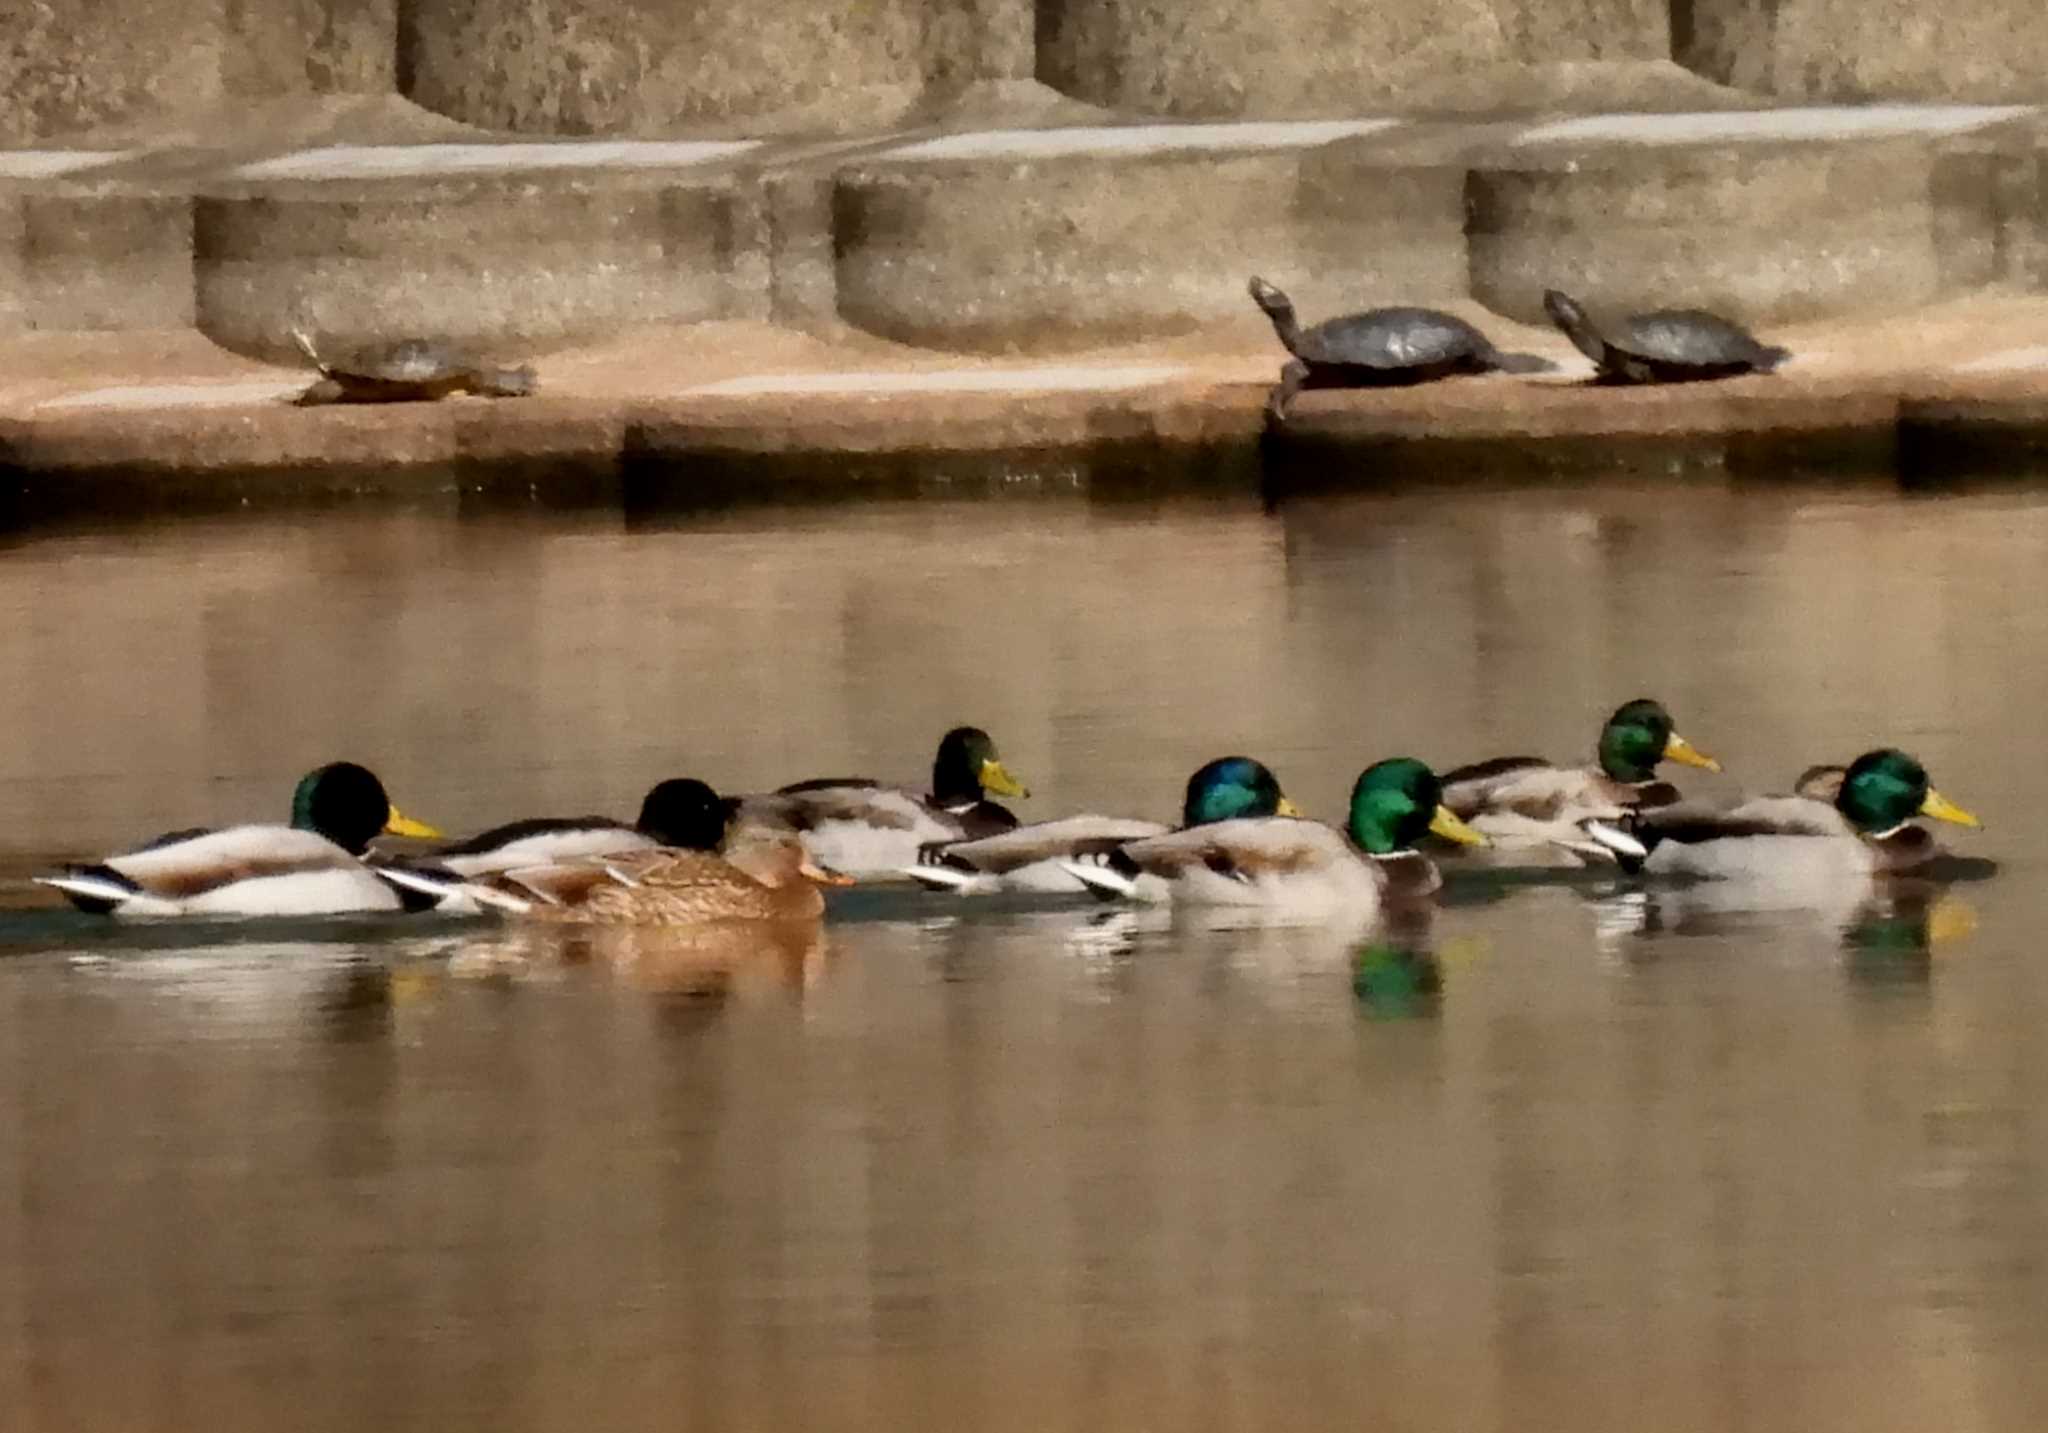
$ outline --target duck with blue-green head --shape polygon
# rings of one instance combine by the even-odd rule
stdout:
[[[1427,899],[1442,883],[1434,862],[1418,846],[1431,833],[1461,844],[1484,846],[1488,838],[1472,829],[1443,803],[1441,782],[1425,763],[1411,758],[1394,758],[1369,766],[1353,784],[1344,831],[1310,820],[1279,815],[1231,818],[1125,844],[1117,849],[1104,869],[1122,881],[1122,895],[1198,905],[1251,907],[1299,918],[1373,917],[1390,905]]]
[[[904,873],[932,888],[974,893],[1013,890],[1067,894],[1085,893],[1114,850],[1129,841],[1165,834],[1174,828],[1163,823],[1136,818],[1082,815],[1020,826],[1011,831],[970,841],[934,844],[921,850],[918,864]],[[1230,756],[1207,762],[1193,773],[1186,784],[1181,814],[1183,829],[1235,818],[1301,814],[1282,792],[1278,779],[1263,763],[1246,756]]]
[[[1666,761],[1718,773],[1721,765],[1678,733],[1669,711],[1655,699],[1639,698],[1617,707],[1600,729],[1594,763],[1579,767],[1561,766],[1539,757],[1501,757],[1454,769],[1442,775],[1445,804],[1493,843],[1486,859],[1501,864],[1573,866],[1614,864],[1618,851],[1634,856],[1633,843],[1616,833],[1618,824],[1632,812],[1668,805],[1681,799],[1678,789],[1658,774]]]

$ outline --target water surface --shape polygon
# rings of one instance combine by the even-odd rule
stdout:
[[[654,779],[687,772],[733,790],[851,770],[917,779],[947,725],[982,723],[1036,792],[1023,812],[1169,814],[1191,766],[1234,749],[1263,756],[1310,811],[1330,817],[1364,763],[1408,751],[1443,765],[1510,751],[1582,754],[1608,708],[1653,693],[1730,772],[1690,788],[1782,787],[1805,764],[1903,744],[1989,826],[1958,845],[2002,867],[1929,911],[1715,915],[1602,887],[1457,882],[1429,930],[1374,947],[1313,931],[1211,929],[1093,907],[852,892],[815,945],[680,954],[653,940],[538,940],[484,922],[110,931],[10,885],[0,940],[0,1397],[9,1429],[1276,1428],[1892,1429],[2032,1427],[2048,1386],[2036,1349],[2048,1298],[2039,809],[2048,508],[2025,489],[1907,498],[1886,487],[1671,483],[1219,503],[942,502],[637,521],[351,512],[22,536],[0,558],[3,852],[10,872],[190,823],[279,814],[300,771],[342,755],[373,765],[409,810],[457,830],[524,813],[629,812]]]

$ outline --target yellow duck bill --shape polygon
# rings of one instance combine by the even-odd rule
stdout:
[[[1668,738],[1663,753],[1664,758],[1682,764],[1717,773],[1723,769],[1719,761],[1695,747],[1681,735],[1674,732]]]
[[[1484,847],[1492,845],[1490,838],[1470,826],[1447,807],[1439,803],[1432,818],[1429,828],[1432,833],[1462,845]]]
[[[382,829],[383,834],[424,839],[439,839],[443,834],[439,829],[405,815],[393,804],[389,809],[386,822]]]
[[[1929,818],[1980,830],[1983,824],[1977,816],[1952,802],[1938,792],[1930,788],[1919,809],[1919,814]]]

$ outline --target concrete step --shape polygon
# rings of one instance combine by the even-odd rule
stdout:
[[[537,141],[474,133],[390,101],[348,109],[273,110],[262,133],[190,135],[106,150],[0,150],[0,330],[196,327],[238,353],[282,359],[297,325],[337,345],[423,331],[500,352],[541,351],[650,323],[761,318],[826,331],[841,323],[904,342],[947,350],[1032,353],[1166,336],[1225,321],[1258,329],[1242,285],[1256,271],[1290,289],[1307,319],[1378,303],[1479,301],[1497,313],[1534,320],[1542,287],[1568,284],[1615,308],[1702,303],[1757,322],[1876,314],[1994,287],[2048,286],[2048,117],[2021,105],[1820,106],[1453,118],[1374,114],[1339,120],[966,127],[940,121],[897,132],[823,138]],[[1632,94],[1694,104],[1700,82],[1658,82]]]

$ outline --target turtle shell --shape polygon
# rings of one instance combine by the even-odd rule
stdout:
[[[1631,356],[1665,363],[1711,368],[1734,366],[1769,367],[1785,356],[1783,350],[1764,345],[1742,327],[1718,315],[1700,309],[1657,311],[1633,315],[1617,326],[1608,341]]]
[[[1333,318],[1304,331],[1299,342],[1298,355],[1310,363],[1353,366],[1385,370],[1432,367],[1493,354],[1492,346],[1475,327],[1451,314],[1423,307],[1386,307]]]
[[[415,337],[386,344],[376,345],[326,360],[327,372],[336,377],[346,379],[365,379],[381,383],[400,384],[430,383],[453,376],[473,372],[476,366],[474,359],[438,342]]]

